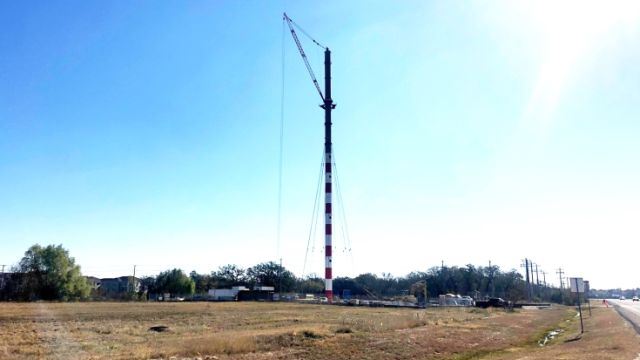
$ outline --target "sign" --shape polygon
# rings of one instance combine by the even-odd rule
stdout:
[[[585,292],[585,288],[583,278],[570,278],[570,280],[571,292],[576,293],[583,293]]]

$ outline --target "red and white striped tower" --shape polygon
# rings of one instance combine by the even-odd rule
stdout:
[[[283,16],[288,25],[294,40],[311,78],[323,102],[321,106],[325,112],[325,143],[324,152],[325,174],[325,295],[331,303],[333,299],[332,278],[332,170],[331,111],[336,107],[332,100],[331,91],[331,53],[329,49],[325,47],[325,93],[323,95],[309,62],[295,31],[293,26],[299,27],[284,13]],[[318,46],[324,47],[314,39],[310,39]]]
[[[332,161],[330,152],[325,152],[325,296],[331,301],[333,296],[332,285]]]
[[[324,102],[321,106],[325,111],[325,149],[324,153],[325,171],[325,295],[330,303],[333,298],[332,279],[332,153],[331,130],[331,112],[335,107],[331,95],[331,68],[330,51],[327,47],[325,50],[325,87]]]

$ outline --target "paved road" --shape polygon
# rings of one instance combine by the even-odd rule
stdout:
[[[624,300],[618,300],[608,299],[609,304],[613,305],[623,318],[624,318],[632,324],[638,333],[640,333],[640,301]]]

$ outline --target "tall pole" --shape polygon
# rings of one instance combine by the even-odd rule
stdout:
[[[534,280],[533,261],[531,260],[529,260],[530,272],[530,283],[529,283],[531,295],[530,296],[530,302],[531,300],[535,294],[534,293],[535,288],[534,284]]]
[[[561,290],[564,289],[564,285],[563,276],[564,272],[563,272],[562,268],[559,268],[556,272],[559,276],[560,284],[560,288]]]
[[[132,289],[131,291],[134,293],[135,293],[136,286],[135,285],[136,266],[135,264],[133,267],[133,274],[131,283]]]
[[[563,276],[564,272],[563,272],[562,268],[557,268],[559,269],[555,272],[559,275],[560,285],[560,291],[561,303],[564,303],[564,287]]]
[[[279,293],[278,299],[280,300],[282,299],[281,295],[282,291],[282,272],[283,274],[282,258],[280,258],[280,264],[278,272],[278,277],[279,281],[278,286],[278,295]]]
[[[495,291],[494,274],[494,270],[490,260],[489,261],[490,278],[491,290],[491,297],[495,297]]]
[[[524,260],[525,260],[524,266],[526,271],[526,279],[527,295],[528,301],[531,301],[531,290],[529,276],[529,261],[526,257]]]
[[[324,151],[325,173],[325,295],[330,303],[333,299],[332,278],[332,151],[331,128],[332,123],[331,118],[331,112],[335,107],[331,95],[331,52],[327,47],[325,50],[325,83],[324,102],[321,106],[325,112],[325,142]]]

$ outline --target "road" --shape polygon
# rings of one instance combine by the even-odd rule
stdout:
[[[640,301],[633,301],[630,299],[625,300],[621,300],[607,299],[608,303],[614,306],[621,316],[631,323],[634,327],[637,332],[640,333]]]

